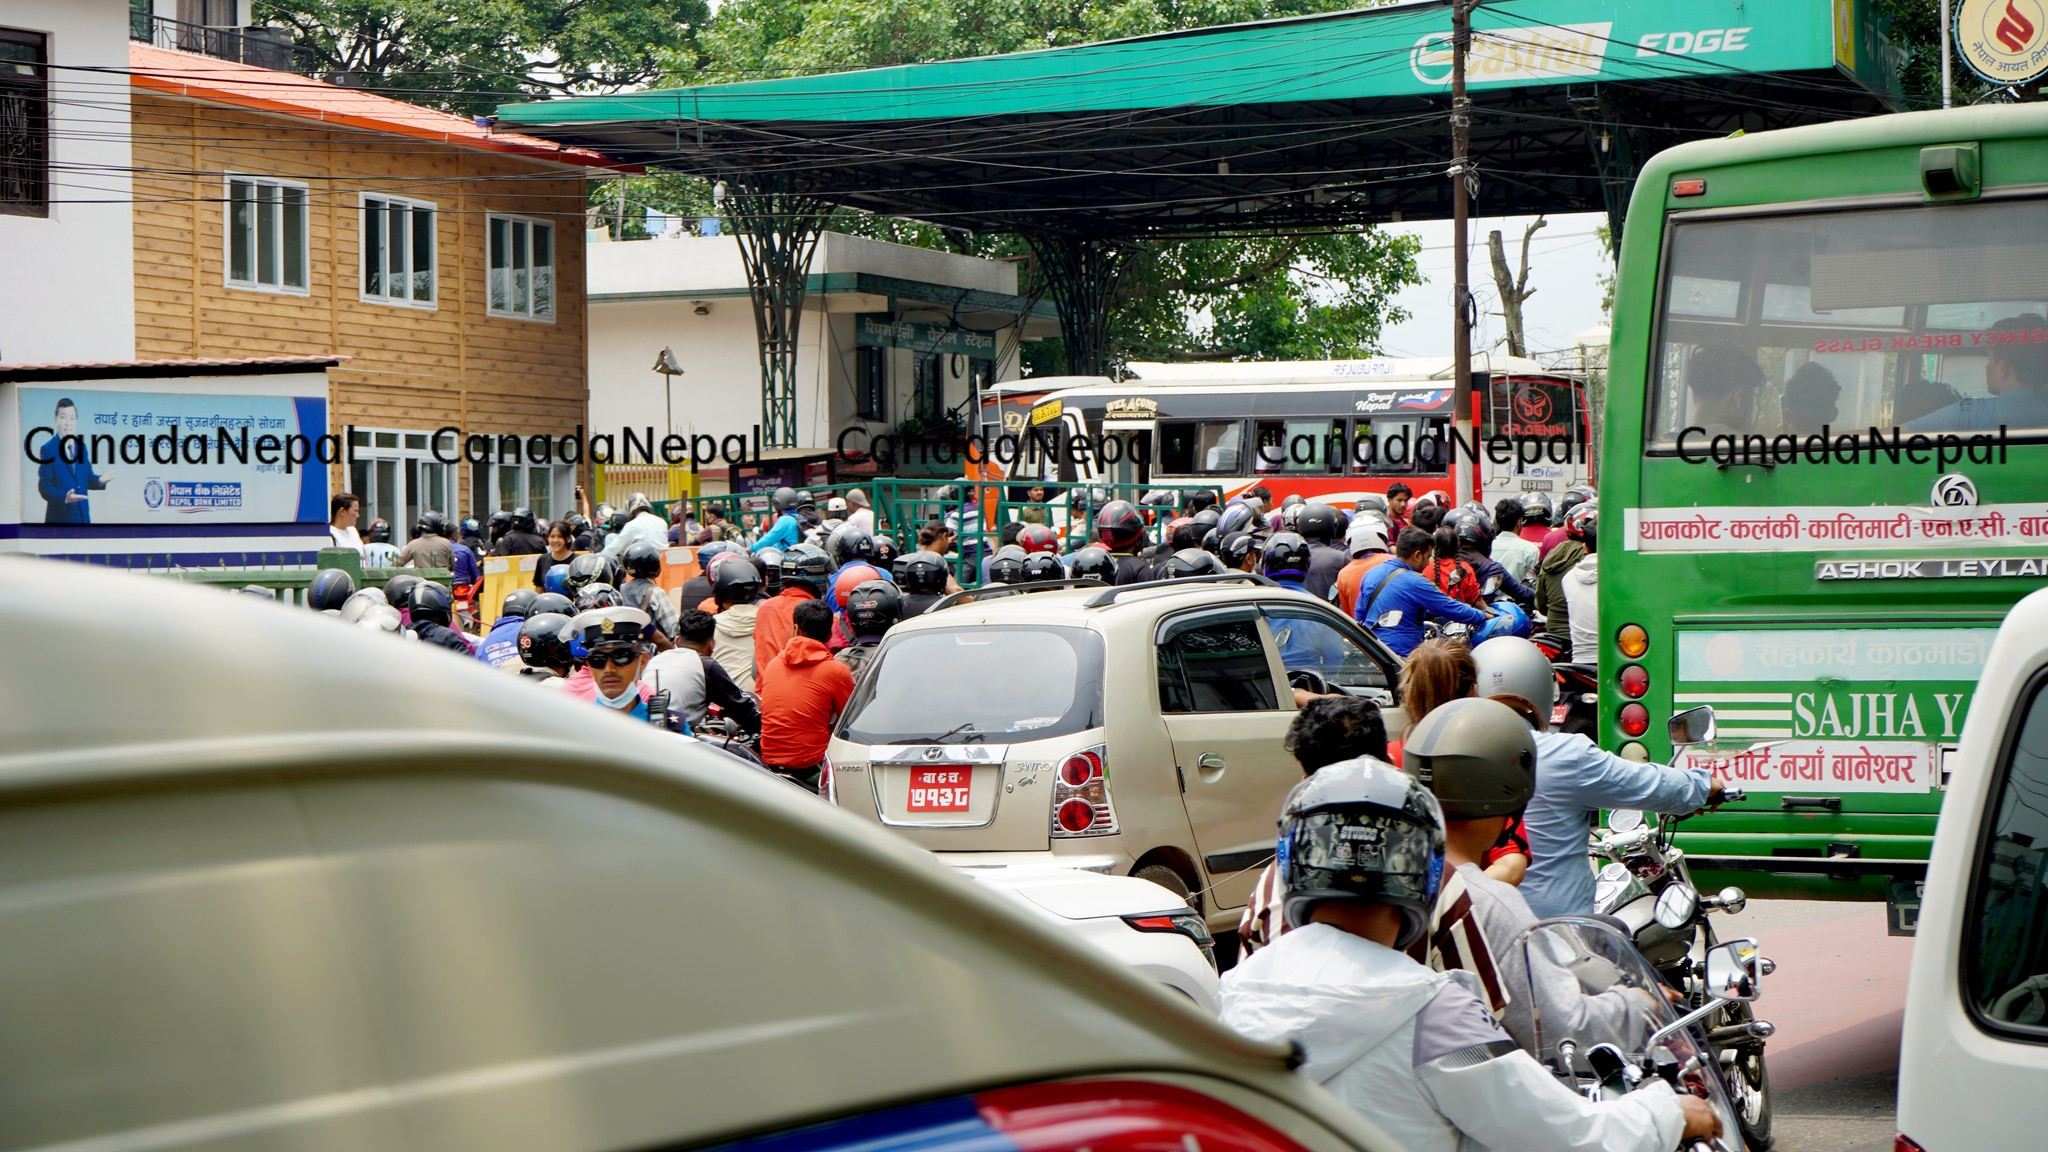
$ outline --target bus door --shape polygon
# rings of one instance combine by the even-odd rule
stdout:
[[[1107,482],[1115,484],[1143,485],[1150,483],[1155,450],[1153,421],[1105,420],[1099,450],[1100,464]]]

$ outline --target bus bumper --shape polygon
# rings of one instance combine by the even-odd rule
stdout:
[[[1742,887],[1751,898],[1886,902],[1890,935],[1912,935],[1916,930],[1927,861],[1918,859],[1870,859],[1844,854],[1821,856],[1711,856],[1688,853],[1686,858],[1696,883],[1705,892],[1730,884]]]

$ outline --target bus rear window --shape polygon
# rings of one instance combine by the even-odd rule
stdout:
[[[1909,432],[2048,431],[2048,201],[2029,200],[1683,221],[1673,224],[1660,293],[1658,342],[1652,366],[1646,447],[1673,451],[1688,428],[1687,448],[1703,450],[1715,435],[1845,434],[1900,426]]]

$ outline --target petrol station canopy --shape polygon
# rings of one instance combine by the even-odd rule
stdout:
[[[1105,237],[1271,232],[1450,215],[1450,2],[1431,0],[1327,15],[1229,26],[1015,54],[790,78],[505,105],[499,124],[634,162],[968,230],[1014,230]],[[1469,72],[1480,215],[1621,209],[1634,174],[1648,155],[1677,141],[1878,113],[1898,106],[1898,55],[1867,0],[1495,0],[1476,8]]]

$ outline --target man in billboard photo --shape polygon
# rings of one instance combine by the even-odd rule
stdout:
[[[113,477],[95,474],[82,440],[70,439],[78,435],[78,409],[71,397],[58,399],[54,412],[55,436],[45,441],[40,453],[46,458],[39,464],[38,490],[46,502],[45,524],[90,524],[89,492],[106,488]]]

